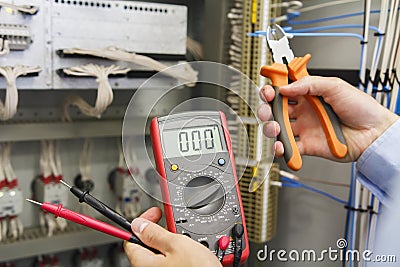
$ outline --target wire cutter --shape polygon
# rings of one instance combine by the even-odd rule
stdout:
[[[278,138],[283,144],[284,148],[284,158],[289,168],[296,171],[302,167],[302,159],[291,128],[288,110],[288,97],[279,94],[279,87],[288,84],[288,77],[292,81],[296,81],[305,76],[309,75],[306,66],[312,55],[308,54],[303,57],[295,57],[289,45],[288,39],[283,29],[277,25],[273,25],[268,27],[266,34],[267,43],[272,53],[274,63],[268,66],[263,66],[260,71],[261,75],[270,79],[275,90],[275,97],[272,103],[272,111],[274,118],[279,124],[281,128]],[[324,131],[330,150],[335,157],[342,158],[346,156],[347,152],[347,146],[341,128],[340,122],[330,105],[325,102],[321,97],[308,95],[304,97],[310,103],[317,114]]]

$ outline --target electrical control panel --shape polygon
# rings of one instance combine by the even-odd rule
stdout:
[[[39,66],[42,71],[18,82],[18,89],[97,89],[97,83],[95,77],[70,76],[64,73],[63,69],[85,65],[89,63],[108,66],[113,65],[130,68],[129,73],[122,75],[110,75],[109,80],[112,88],[118,89],[136,88],[157,71],[152,68],[112,59],[106,57],[81,54],[70,54],[64,53],[65,49],[80,49],[103,50],[111,47],[131,53],[133,58],[137,54],[148,57],[166,66],[173,65],[185,60],[186,48],[187,20],[187,10],[186,6],[165,4],[140,2],[101,0],[72,1],[62,0],[39,0],[34,2],[27,0],[15,0],[12,4],[37,8],[37,13],[29,14],[6,7],[0,9],[0,38],[8,40],[10,49],[9,53],[0,57],[0,66],[20,64],[30,66]],[[0,88],[5,88],[5,80],[0,78]],[[174,83],[169,78],[163,82]]]

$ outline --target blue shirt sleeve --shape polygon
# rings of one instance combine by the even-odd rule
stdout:
[[[397,184],[400,179],[400,120],[398,120],[388,129],[369,147],[362,154],[356,163],[357,173],[357,177],[362,184],[376,196],[384,205],[388,205],[393,198],[393,192],[390,190]]]

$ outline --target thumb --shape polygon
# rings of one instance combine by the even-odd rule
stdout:
[[[171,241],[173,234],[168,231],[162,227],[146,219],[142,218],[137,218],[133,220],[131,226],[133,231],[138,237],[142,242],[151,247],[156,249],[165,255],[166,252],[170,252],[172,249],[172,243]]]

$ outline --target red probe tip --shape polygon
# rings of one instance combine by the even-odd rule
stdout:
[[[28,201],[34,204],[36,204],[40,206],[42,206],[42,203],[29,199],[25,199]]]

